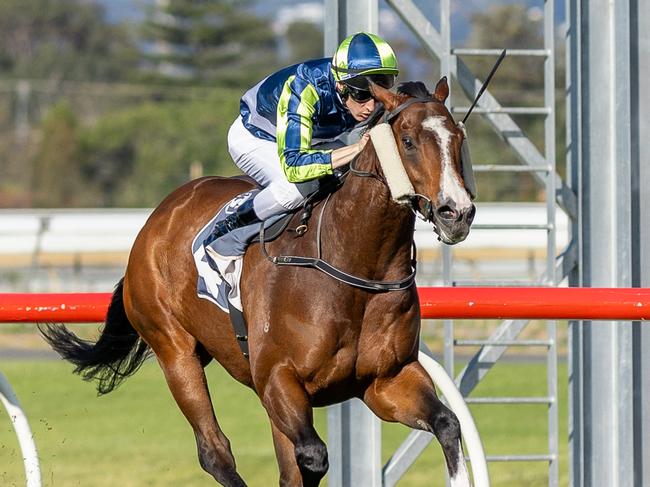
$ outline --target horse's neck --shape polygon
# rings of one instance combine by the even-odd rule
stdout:
[[[410,271],[411,252],[414,224],[414,215],[409,209],[392,201],[389,189],[385,184],[372,177],[362,177],[349,173],[344,185],[333,197],[328,209],[329,219],[324,237],[332,251],[330,256],[341,262],[345,261],[345,268],[352,272],[358,272],[370,279],[401,279]],[[381,171],[373,149],[367,147],[354,164],[357,169],[381,175]]]

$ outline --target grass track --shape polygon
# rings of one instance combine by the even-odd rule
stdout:
[[[14,388],[29,418],[39,452],[44,486],[121,487],[187,487],[216,485],[199,467],[195,452],[194,438],[190,428],[171,398],[157,364],[151,360],[118,390],[98,399],[93,386],[72,375],[70,365],[56,361],[9,361],[0,359],[0,368]],[[251,391],[237,384],[216,365],[211,365],[207,370],[218,419],[231,441],[241,474],[251,487],[278,486],[278,475],[267,418],[256,397]],[[545,453],[547,438],[545,406],[484,406],[471,407],[488,454]],[[499,363],[475,392],[475,396],[498,395],[546,395],[545,364]],[[22,461],[15,436],[7,417],[0,413],[0,487],[25,486]],[[493,486],[547,486],[546,465],[531,463],[489,464]],[[434,441],[398,485],[411,487],[444,485],[442,455],[439,446]],[[563,365],[560,369],[560,421],[561,485],[567,485],[566,369]],[[386,425],[383,430],[383,458],[385,462],[409,431],[399,425]],[[322,438],[326,439],[326,410],[316,410],[315,421]]]

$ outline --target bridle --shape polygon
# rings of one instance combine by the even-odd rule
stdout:
[[[405,203],[415,215],[426,221],[433,223],[435,228],[434,213],[434,209],[432,200],[426,196],[418,193],[413,193]],[[436,103],[444,105],[442,102],[434,98],[422,97],[411,97],[390,111],[385,112],[378,123],[387,123],[392,125],[402,111],[414,104],[419,103]],[[388,182],[381,174],[360,170],[355,167],[356,158],[350,164],[350,174],[360,177],[370,177],[378,180],[388,187]]]
[[[466,188],[472,200],[476,198],[476,191],[471,161],[469,157],[469,150],[466,146],[467,136],[465,124],[493,77],[506,55],[506,49],[503,49],[470,106],[462,121],[456,124],[463,134],[464,140],[461,150],[461,170]],[[433,223],[435,232],[440,236],[439,228],[435,225],[433,202],[427,196],[413,192],[406,202],[415,215],[426,221]],[[391,126],[401,112],[415,103],[440,103],[444,105],[442,101],[432,97],[412,97],[390,111],[384,113],[379,123],[387,123]],[[350,163],[350,174],[361,177],[372,177],[377,179],[387,186],[389,185],[385,178],[378,174],[359,170],[355,166],[356,159]],[[420,203],[424,201],[423,209]]]

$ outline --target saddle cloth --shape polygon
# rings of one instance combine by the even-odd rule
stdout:
[[[211,301],[225,312],[229,312],[228,301],[235,308],[242,312],[240,289],[240,281],[244,254],[247,246],[259,234],[262,223],[257,223],[236,229],[214,241],[209,247],[207,254],[202,242],[211,234],[216,223],[235,211],[243,203],[260,191],[256,189],[237,196],[223,206],[217,213],[198,233],[192,241],[192,252],[198,275],[197,286],[197,293],[198,297]],[[276,215],[264,221],[265,229],[271,226],[285,215]],[[208,262],[210,258],[219,271],[215,271]]]

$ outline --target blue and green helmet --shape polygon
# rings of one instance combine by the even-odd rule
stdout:
[[[332,72],[335,80],[366,90],[368,85],[367,78],[387,88],[393,87],[395,76],[399,73],[399,69],[395,53],[388,43],[377,35],[364,32],[360,32],[346,38],[339,46],[332,60]]]

